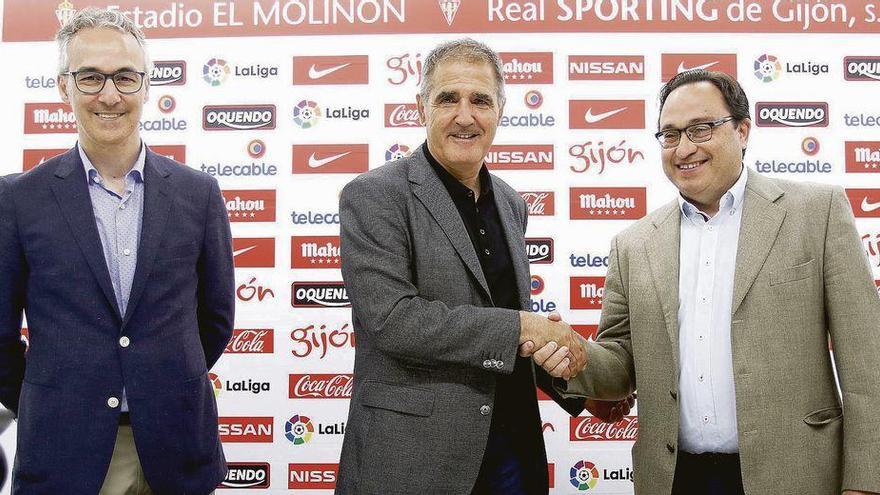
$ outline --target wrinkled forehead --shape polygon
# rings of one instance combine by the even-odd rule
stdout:
[[[441,92],[472,93],[479,92],[489,94],[494,96],[498,90],[493,67],[484,61],[448,60],[437,65],[432,77],[433,94]]]

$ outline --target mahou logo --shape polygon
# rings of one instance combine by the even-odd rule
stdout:
[[[155,61],[154,66],[150,73],[150,86],[178,86],[186,84],[186,62],[182,60],[177,60],[173,61]]]
[[[554,246],[552,238],[525,238],[526,250],[529,263],[536,264],[549,264],[553,262],[554,258]]]
[[[234,266],[237,268],[271,268],[275,266],[275,242],[274,238],[233,238],[233,250]]]
[[[293,282],[291,292],[292,298],[291,305],[296,308],[333,308],[350,307],[351,303],[348,297],[346,289],[343,282]]]
[[[328,329],[327,325],[322,324],[317,327],[313,324],[294,329],[290,336],[293,343],[291,354],[298,358],[304,358],[309,356],[314,352],[321,352],[319,358],[323,359],[331,349],[353,349],[355,345],[355,334],[350,328],[350,323],[345,323],[337,328]]]
[[[828,113],[828,103],[824,102],[758,102],[755,107],[756,125],[760,127],[827,127],[829,122]]]
[[[22,166],[22,171],[25,172],[41,164],[47,160],[68,151],[65,149],[23,149]]]
[[[369,165],[369,144],[303,144],[292,146],[292,174],[361,173],[368,171]]]
[[[352,394],[353,382],[353,374],[289,374],[289,398],[294,399],[350,399]]]
[[[554,148],[552,144],[544,145],[493,145],[485,157],[485,164],[491,170],[552,170],[554,166]]]
[[[848,81],[880,81],[880,57],[876,56],[850,56],[844,58],[844,78]]]
[[[391,128],[410,127],[422,127],[423,125],[420,120],[416,103],[411,104],[407,103],[387,103],[384,105],[385,115],[385,127]]]
[[[223,353],[232,354],[262,354],[274,352],[274,329],[234,329],[232,336]]]
[[[182,164],[186,163],[186,145],[152,145],[148,147],[154,152]]]
[[[276,128],[276,106],[268,105],[210,105],[203,107],[203,129],[207,131],[261,130],[270,130]]]
[[[255,462],[251,463],[243,462],[227,462],[228,469],[226,476],[217,488],[246,488],[253,489],[270,487],[270,465],[265,462]]]
[[[618,422],[613,424],[605,423],[598,418],[593,416],[581,417],[570,417],[570,441],[635,441],[638,436],[639,424],[637,416],[626,416]]]
[[[880,173],[880,141],[846,141],[845,145],[846,165],[846,172],[851,173]]]
[[[340,268],[340,241],[339,236],[293,236],[291,239],[291,268]]]
[[[697,54],[682,54],[661,54],[661,74],[662,82],[666,82],[676,75],[691,70],[699,70],[718,71],[726,73],[735,79],[737,78],[737,61],[736,54],[713,54],[709,53]]]
[[[276,219],[276,190],[224,190],[222,193],[230,222],[274,222]]]
[[[570,219],[574,220],[591,219],[617,220],[624,219],[638,219],[646,216],[646,188],[610,187],[606,188],[570,188]]]
[[[880,218],[880,189],[857,189],[847,188],[846,192],[852,208],[855,217],[872,218]]]
[[[569,100],[569,129],[645,129],[645,100]]]
[[[569,55],[568,60],[568,66],[569,80],[644,80],[644,56],[588,55]]]
[[[498,54],[502,60],[505,84],[553,84],[553,52],[503,52]]]
[[[570,277],[570,309],[587,310],[602,309],[602,299],[604,295],[604,289],[605,277]]]
[[[326,490],[335,488],[338,475],[339,465],[327,463],[290,463],[288,467],[288,489]]]
[[[226,443],[272,443],[273,439],[273,417],[220,417],[218,420],[219,433],[221,442]]]
[[[329,85],[352,84],[369,84],[369,64],[367,55],[336,55],[332,56],[293,56],[293,85]]]
[[[75,116],[71,107],[64,103],[59,102],[55,103],[25,103],[24,116],[24,134],[42,134],[73,133],[77,133],[77,126]]]
[[[529,216],[553,216],[555,213],[555,193],[552,191],[542,191],[534,192],[528,191],[526,192],[520,192],[521,197],[526,201],[528,208],[528,212]]]

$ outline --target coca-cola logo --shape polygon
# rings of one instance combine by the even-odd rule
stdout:
[[[234,329],[233,334],[224,351],[229,354],[249,354],[274,353],[274,329]]]
[[[353,374],[289,374],[289,398],[294,399],[350,399],[352,394],[353,382]]]
[[[419,116],[418,109],[416,104],[402,104],[385,104],[385,127],[420,127],[423,125]]]
[[[551,191],[541,191],[539,192],[520,192],[521,196],[527,204],[529,216],[553,216],[555,213],[555,193]]]
[[[355,348],[355,334],[350,329],[350,324],[346,323],[337,329],[328,329],[327,325],[323,324],[316,328],[313,323],[303,327],[296,328],[291,332],[290,337],[293,343],[292,355],[298,358],[309,357],[313,351],[320,351],[320,360],[325,357],[330,349]]]
[[[617,423],[609,424],[594,416],[589,416],[585,417],[574,417],[570,418],[570,441],[635,441],[638,436],[639,424],[637,416],[626,416]]]

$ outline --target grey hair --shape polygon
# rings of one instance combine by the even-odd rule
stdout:
[[[153,68],[146,49],[146,39],[142,30],[120,11],[108,9],[101,9],[94,7],[87,7],[80,10],[66,23],[57,32],[55,38],[59,48],[59,73],[67,72],[69,68],[68,47],[70,42],[80,30],[92,28],[103,28],[112,29],[132,35],[143,50],[145,62],[145,69],[148,74],[147,81],[149,77],[149,72]]]
[[[463,60],[470,63],[485,63],[492,67],[495,77],[497,98],[499,105],[503,105],[505,101],[503,69],[503,64],[498,54],[485,44],[470,38],[463,38],[442,43],[431,50],[425,59],[423,65],[420,89],[419,93],[423,101],[427,101],[433,87],[432,76],[437,66],[449,60]]]

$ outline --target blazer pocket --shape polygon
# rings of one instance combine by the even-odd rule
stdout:
[[[810,426],[822,426],[833,422],[842,419],[843,415],[842,407],[838,406],[834,406],[816,410],[810,413],[803,418],[803,421]]]
[[[772,286],[804,279],[808,278],[813,275],[815,260],[811,258],[809,261],[787,268],[770,273],[770,285]]]
[[[367,381],[361,394],[361,402],[364,406],[388,410],[416,416],[427,417],[433,413],[434,395],[432,391],[423,389],[374,381]]]

